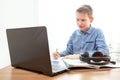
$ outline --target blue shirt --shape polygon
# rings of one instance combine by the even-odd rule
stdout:
[[[108,55],[109,54],[108,47],[107,47],[103,33],[100,29],[92,27],[91,25],[89,29],[87,32],[83,32],[78,29],[79,30],[74,31],[67,44],[67,47],[65,51],[61,52],[60,51],[60,56],[65,56],[71,54],[81,54],[85,52],[85,51],[89,52],[89,55],[92,56],[93,52],[96,51],[101,51],[104,55]]]

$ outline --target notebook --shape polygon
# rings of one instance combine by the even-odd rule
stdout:
[[[59,73],[66,71],[67,69],[65,65],[62,61],[53,60],[52,61],[50,57],[49,46],[47,32],[47,28],[44,26],[37,26],[35,27],[18,28],[16,28],[6,29],[8,44],[10,56],[11,62],[11,64],[13,67],[23,69],[37,72],[42,73],[49,76],[53,76]]]

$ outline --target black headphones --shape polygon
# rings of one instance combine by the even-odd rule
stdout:
[[[88,63],[89,64],[100,65],[104,65],[109,63],[116,64],[116,62],[112,61],[110,61],[110,56],[106,55],[103,55],[103,53],[99,51],[97,51],[93,53],[92,57],[89,57],[89,53],[88,52],[84,52],[81,56],[80,54],[80,60]]]

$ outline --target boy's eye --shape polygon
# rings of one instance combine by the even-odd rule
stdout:
[[[87,20],[84,19],[80,19],[82,20],[78,19],[76,20],[78,21],[82,21],[82,22]]]
[[[81,21],[85,21],[85,19],[81,19]]]

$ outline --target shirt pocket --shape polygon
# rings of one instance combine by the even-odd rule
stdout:
[[[96,42],[94,41],[86,41],[86,45],[87,43],[91,43],[91,44]]]
[[[87,50],[94,50],[96,46],[95,43],[95,41],[94,41],[90,40],[92,41],[87,41],[85,42],[85,46]]]

